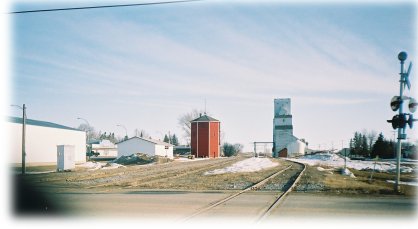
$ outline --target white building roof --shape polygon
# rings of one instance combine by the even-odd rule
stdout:
[[[129,141],[133,139],[137,139],[150,142],[157,145],[162,145],[166,146],[173,147],[173,145],[168,143],[153,139],[149,138],[145,138],[134,136],[136,137],[132,137],[126,140],[122,141],[118,143],[115,144],[119,144],[127,141]]]

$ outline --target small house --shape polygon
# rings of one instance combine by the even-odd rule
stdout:
[[[90,147],[93,152],[97,154],[98,154],[97,158],[116,158],[118,153],[117,150],[117,146],[109,140],[105,139],[101,140],[93,140],[89,141]]]
[[[150,156],[159,156],[164,157],[173,158],[173,145],[168,143],[153,139],[149,138],[133,137],[128,139],[121,142],[117,143],[117,147],[118,157],[124,156],[128,156],[139,153],[146,154]]]

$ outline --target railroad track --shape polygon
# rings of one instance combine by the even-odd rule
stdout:
[[[165,171],[159,173],[155,175],[142,176],[142,178],[138,178],[133,181],[121,181],[110,183],[104,183],[91,186],[87,186],[86,188],[91,188],[104,187],[123,184],[124,188],[134,188],[140,186],[148,185],[169,180],[171,179],[175,179],[189,175],[195,173],[199,173],[208,170],[229,165],[235,161],[232,160],[225,161],[220,161],[215,164],[212,164],[208,166],[201,168],[195,166],[191,167],[187,167],[180,170],[178,169],[172,169]]]
[[[184,163],[178,163],[175,165],[171,163],[157,165],[149,167],[129,167],[123,170],[95,171],[90,171],[75,173],[60,173],[46,174],[42,176],[30,176],[32,183],[52,185],[56,184],[67,187],[79,187],[85,189],[89,189],[101,187],[115,186],[128,187],[135,187],[148,184],[180,177],[193,173],[204,171],[206,169],[211,169],[226,166],[236,161],[236,158],[229,158],[215,161],[208,160],[200,161],[195,161]]]
[[[280,174],[281,174],[290,169],[294,165],[289,165],[289,166],[269,176],[255,184],[245,189],[240,191],[220,200],[213,203],[203,208],[182,220],[186,221],[191,219],[218,206],[227,202],[246,192],[259,190],[269,181]],[[296,177],[291,184],[285,191],[278,194],[278,195],[271,205],[258,217],[257,221],[263,220],[270,214],[273,209],[278,206],[286,195],[291,192],[298,182],[306,169],[306,165],[302,163],[291,161],[293,163],[297,164],[302,165],[302,170],[296,173]],[[293,178],[294,176],[290,177]]]
[[[277,207],[282,201],[286,195],[290,193],[297,184],[301,178],[306,169],[306,165],[302,163],[292,161],[295,163],[302,165],[303,167],[302,171],[300,171],[296,178],[293,182],[291,186],[286,190],[282,193],[279,194],[274,202],[258,217],[257,221],[260,221],[264,219],[268,216],[270,215],[271,211]]]

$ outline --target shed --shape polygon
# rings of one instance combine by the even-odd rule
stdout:
[[[35,165],[53,165],[57,164],[57,145],[73,145],[75,157],[74,156],[75,163],[84,163],[86,160],[86,132],[66,126],[50,122],[30,119],[26,119],[26,165],[32,166]],[[21,164],[22,160],[22,118],[16,117],[9,117],[6,123],[10,139],[10,143],[9,152],[11,156],[11,163],[16,164]]]
[[[201,116],[198,118],[191,121],[191,154],[197,158],[202,157],[216,158],[220,156],[220,121],[213,118],[206,115]]]
[[[129,156],[133,154],[140,153],[146,154],[150,156],[159,156],[164,157],[173,158],[173,145],[168,143],[153,139],[149,138],[144,138],[135,136],[124,141],[117,143],[118,157],[125,156]]]

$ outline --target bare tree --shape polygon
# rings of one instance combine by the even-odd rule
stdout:
[[[186,113],[182,115],[178,118],[178,124],[181,128],[183,132],[183,137],[186,141],[187,145],[189,145],[191,140],[191,125],[190,121],[191,121],[199,117],[201,113],[202,114],[203,114],[206,112],[203,110],[194,109],[190,112]],[[206,114],[210,115],[209,114],[207,111]]]
[[[94,127],[88,125],[83,123],[82,125],[81,123],[77,129],[79,130],[86,131],[88,139],[99,139],[100,135],[99,133],[95,131]]]
[[[134,135],[137,137],[148,138],[149,136],[149,135],[145,130],[141,129],[140,130],[136,128],[134,131]]]

